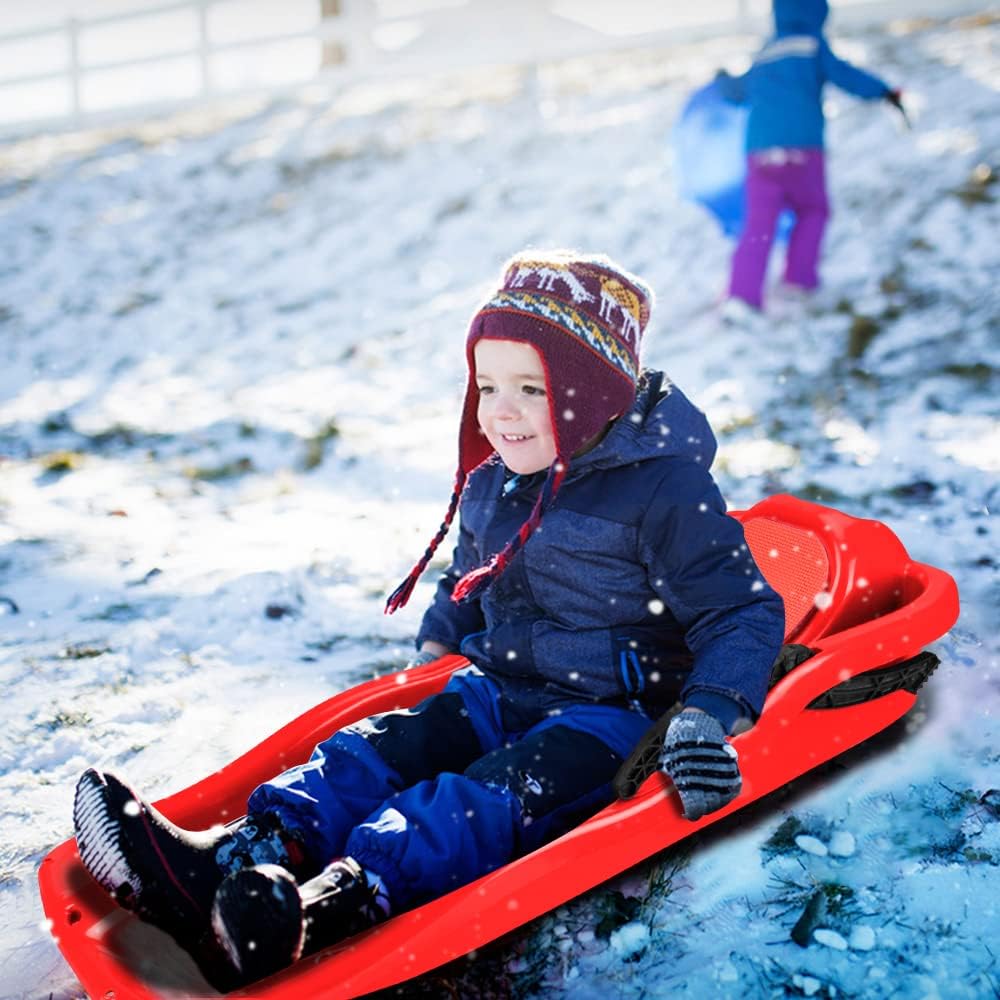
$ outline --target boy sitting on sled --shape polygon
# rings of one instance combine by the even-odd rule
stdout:
[[[709,472],[716,442],[704,417],[661,372],[639,370],[639,343],[649,319],[653,295],[643,283],[605,257],[558,251],[521,254],[507,263],[499,286],[472,318],[467,344],[469,378],[460,428],[458,474],[444,523],[417,565],[388,601],[390,613],[403,605],[458,513],[459,544],[416,636],[421,661],[458,650],[470,661],[440,692],[414,707],[369,718],[331,735],[309,758],[253,791],[245,818],[225,828],[193,833],[176,827],[115,776],[89,769],[79,780],[73,814],[81,860],[99,883],[125,907],[166,931],[197,957],[211,979],[228,986],[252,981],[403,910],[459,887],[558,836],[613,801],[614,774],[655,719],[680,699],[684,707],[666,730],[662,767],[675,783],[685,815],[692,820],[728,804],[742,786],[736,753],[725,736],[757,719],[785,626],[781,600],[762,577]]]

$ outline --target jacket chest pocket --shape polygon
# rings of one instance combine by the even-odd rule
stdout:
[[[602,623],[626,620],[635,614],[636,604],[649,589],[644,570],[638,558],[636,528],[609,520],[563,511],[553,511],[546,515],[541,528],[529,540],[524,552],[528,583],[536,601],[543,607],[553,610],[560,621],[591,627]]]

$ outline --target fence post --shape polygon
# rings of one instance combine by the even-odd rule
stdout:
[[[79,125],[82,114],[81,85],[81,70],[79,44],[80,25],[76,17],[70,16],[67,21],[67,39],[69,47],[69,75],[71,111],[71,117],[75,125]]]
[[[345,45],[339,40],[325,39],[322,44],[321,68],[325,68],[335,65],[341,65],[345,62],[346,56]],[[320,0],[320,14],[322,22],[344,15],[342,0]]]
[[[207,97],[212,94],[214,87],[211,69],[211,47],[208,16],[210,0],[198,0],[197,5],[198,33],[198,56],[201,81],[201,87],[202,97]]]

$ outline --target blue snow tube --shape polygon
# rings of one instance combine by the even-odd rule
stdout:
[[[747,107],[726,101],[717,82],[713,81],[694,92],[687,101],[672,131],[672,143],[675,155],[675,175],[680,195],[705,207],[716,219],[727,237],[738,238],[743,228],[745,212],[744,190],[746,175],[746,159],[745,140],[748,112]],[[784,211],[779,222],[777,239],[786,239],[794,217],[790,211]]]

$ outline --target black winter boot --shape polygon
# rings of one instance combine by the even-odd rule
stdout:
[[[212,924],[216,938],[231,961],[240,985],[248,984],[283,969],[301,958],[369,928],[384,918],[387,912],[376,902],[375,887],[370,885],[363,869],[353,858],[347,857],[332,862],[322,873],[299,886],[283,867],[263,865],[233,873],[221,883],[212,910]]]
[[[279,863],[305,876],[303,855],[296,841],[282,829],[276,817],[245,817],[226,827],[194,832],[177,827],[115,776],[89,768],[78,781],[74,804],[74,822],[78,849],[83,864],[99,884],[125,908],[170,934],[180,945],[199,957],[206,940],[215,940],[210,932],[210,911],[216,891],[226,874],[261,863]]]

